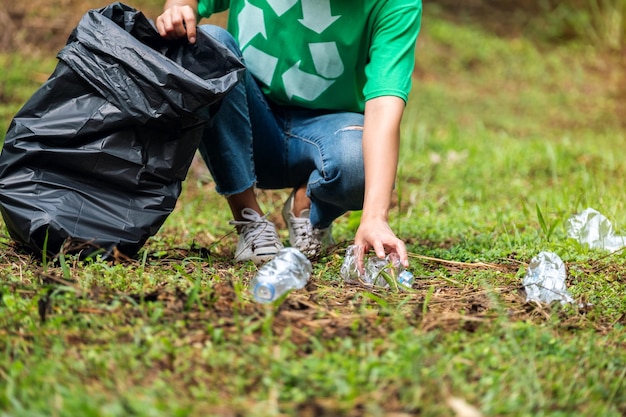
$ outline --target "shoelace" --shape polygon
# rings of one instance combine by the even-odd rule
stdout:
[[[317,250],[321,248],[321,242],[317,233],[312,227],[310,220],[305,217],[297,217],[292,215],[290,220],[297,240],[297,246],[303,250]]]
[[[249,208],[242,209],[242,217],[247,220],[236,221],[238,220],[229,221],[231,225],[235,226],[240,236],[243,236],[245,245],[252,248],[257,247],[274,247],[276,244],[276,231],[274,225],[267,220],[265,216],[261,216],[256,212]]]

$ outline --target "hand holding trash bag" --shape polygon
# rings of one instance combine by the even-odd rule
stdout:
[[[173,5],[169,8],[166,3],[163,14],[156,19],[156,27],[162,37],[169,39],[178,39],[186,36],[188,40],[192,44],[196,42],[196,34],[197,30],[196,23],[196,14],[191,5]]]
[[[243,65],[234,55],[207,35],[199,33],[195,44],[164,39],[141,12],[120,3],[115,3],[101,9],[89,11],[81,20],[58,55],[59,63],[47,82],[32,96],[14,118],[7,133],[0,159],[0,210],[11,237],[36,254],[40,254],[45,246],[49,254],[57,254],[67,242],[78,242],[89,247],[80,253],[84,255],[100,250],[106,255],[116,250],[133,257],[150,236],[154,235],[174,208],[189,167],[199,144],[202,128],[210,120],[222,98],[239,80]]]

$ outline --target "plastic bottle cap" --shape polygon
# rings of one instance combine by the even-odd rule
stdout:
[[[255,300],[259,302],[269,302],[273,301],[275,294],[275,289],[273,285],[269,283],[257,283],[254,288],[253,292]]]
[[[413,274],[409,271],[405,270],[399,274],[398,278],[398,282],[402,285],[407,286],[411,286],[414,279],[414,278]]]

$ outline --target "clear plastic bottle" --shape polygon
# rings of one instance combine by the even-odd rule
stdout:
[[[310,277],[312,271],[312,267],[311,263],[302,252],[292,247],[288,247],[280,250],[274,258],[260,268],[250,284],[250,289],[255,300],[261,303],[269,303],[277,299],[290,290],[304,288]]]
[[[400,288],[409,288],[413,285],[414,278],[413,274],[404,268],[399,259],[397,253],[390,253],[384,260],[372,255],[364,261],[364,272],[360,273],[357,268],[356,261],[359,249],[356,245],[351,245],[346,250],[346,254],[341,269],[341,274],[346,282],[360,282],[367,285],[382,287],[390,287],[390,281],[398,284]]]

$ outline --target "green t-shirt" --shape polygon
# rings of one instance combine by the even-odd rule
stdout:
[[[407,99],[411,86],[411,77],[414,66],[415,43],[421,24],[422,0],[199,0],[199,14],[204,17],[229,9],[228,29],[239,42],[247,68],[258,81],[265,94],[275,103],[312,108],[363,112],[365,100],[389,95]]]

